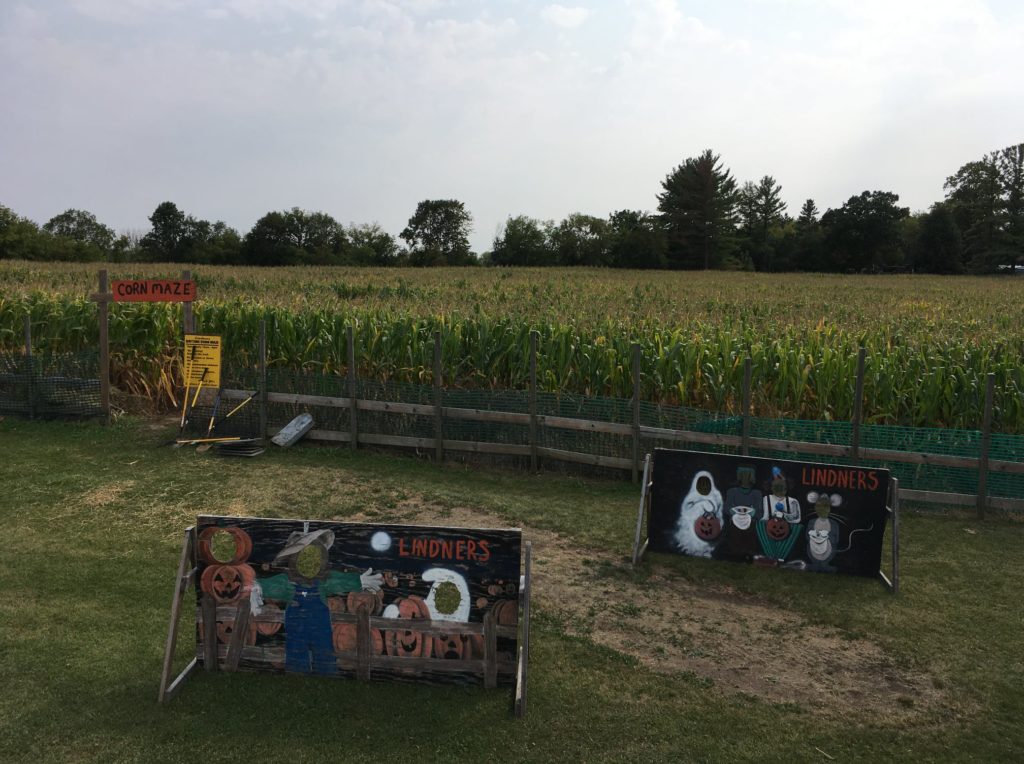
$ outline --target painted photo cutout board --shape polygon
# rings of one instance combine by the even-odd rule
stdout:
[[[887,516],[886,505],[890,478],[887,470],[677,450],[656,449],[654,455],[648,534],[650,550],[800,570],[876,577],[879,571]]]
[[[197,520],[198,560],[197,653],[201,661],[206,653],[202,613],[205,598],[215,605],[219,666],[224,663],[240,611],[248,610],[237,669],[244,670],[352,677],[363,661],[369,663],[368,676],[435,683],[481,683],[489,638],[499,686],[514,684],[520,574],[521,531],[201,516]],[[358,655],[360,620],[369,623],[369,656]]]

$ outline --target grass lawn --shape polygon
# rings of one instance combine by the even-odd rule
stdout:
[[[150,422],[126,419],[114,425],[27,422],[9,418],[0,422],[0,593],[0,761],[353,761],[377,758],[399,761],[1018,761],[1024,753],[1024,609],[1019,602],[1024,522],[999,515],[979,524],[964,515],[905,512],[903,527],[903,592],[896,599],[871,580],[792,574],[701,560],[652,556],[637,574],[627,566],[638,493],[631,484],[433,464],[408,457],[310,447],[271,451],[253,460],[228,460],[162,447],[174,430]],[[657,656],[674,652],[637,608],[610,595],[598,611],[559,602],[555,575],[539,576],[532,639],[529,713],[523,721],[512,718],[508,692],[255,675],[196,674],[166,708],[156,700],[172,585],[183,529],[201,513],[413,522],[476,511],[569,549],[587,564],[591,579],[574,584],[615,593],[617,585],[671,602],[697,592],[716,598],[718,620],[701,635],[707,654],[749,644],[754,675],[775,672],[765,636],[725,624],[733,608],[781,614],[765,626],[779,643],[827,633],[829,642],[806,641],[807,664],[822,675],[801,676],[802,660],[793,661],[786,676],[805,682],[808,693],[828,682],[828,665],[848,665],[845,648],[877,647],[889,660],[883,673],[862,678],[868,691],[810,703],[758,691],[734,692],[722,674],[663,668]],[[895,674],[916,678],[919,694],[883,689]],[[621,635],[635,628],[634,642],[608,637],[612,611]],[[679,649],[685,665],[699,666],[699,651],[692,645]],[[539,573],[547,565],[542,546],[535,557]],[[180,650],[182,664],[189,649],[187,633]],[[826,644],[833,653],[809,661]]]

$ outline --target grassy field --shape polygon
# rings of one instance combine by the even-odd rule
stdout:
[[[753,359],[754,409],[759,415],[848,420],[852,412],[856,354],[862,345],[868,352],[864,412],[869,422],[976,428],[980,421],[986,373],[997,375],[995,429],[1024,433],[1024,327],[1018,319],[1024,280],[1007,278],[612,271],[585,269],[405,269],[196,267],[199,296],[196,311],[201,329],[223,335],[229,358],[234,364],[253,364],[260,318],[268,319],[270,361],[275,366],[343,374],[347,361],[346,327],[355,326],[359,373],[374,378],[428,383],[432,373],[433,331],[441,330],[448,381],[463,387],[523,388],[527,383],[530,330],[539,331],[539,382],[545,390],[629,398],[633,390],[631,342],[641,344],[641,392],[645,399],[734,412],[740,406],[744,357]],[[96,307],[85,298],[96,289],[96,265],[0,262],[0,349],[21,343],[23,315],[31,315],[39,348],[62,350],[96,346]],[[123,389],[166,399],[178,375],[179,309],[168,304],[122,304],[114,306],[111,331],[115,378]],[[182,266],[110,266],[111,278],[175,276]]]
[[[5,541],[0,579],[0,761],[231,761],[246,758],[298,761],[383,759],[401,761],[1016,761],[1024,747],[1024,663],[1019,656],[1024,619],[1019,603],[1019,563],[1024,523],[998,516],[980,524],[961,516],[909,512],[903,524],[903,593],[894,599],[875,581],[794,574],[701,560],[653,556],[637,574],[626,565],[636,508],[636,489],[624,484],[546,475],[530,477],[347,450],[302,447],[235,462],[162,447],[175,428],[127,418],[114,425],[35,423],[0,420],[0,533]],[[537,581],[529,715],[516,722],[506,692],[248,675],[196,675],[168,707],[157,707],[156,696],[169,602],[182,531],[200,513],[371,519],[382,521],[493,521],[520,526],[536,546]]]

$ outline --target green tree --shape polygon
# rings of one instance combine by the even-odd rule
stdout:
[[[621,210],[611,214],[608,219],[610,264],[615,267],[626,268],[663,268],[667,266],[666,254],[667,244],[665,234],[658,218],[644,212],[628,210]]]
[[[113,251],[115,234],[113,230],[99,222],[93,214],[83,210],[69,209],[51,219],[41,228],[57,240],[54,245],[66,251],[66,256],[54,259],[67,259],[79,261],[97,261],[109,259]]]
[[[821,223],[825,231],[825,244],[836,270],[855,271],[879,270],[900,263],[899,236],[899,222],[909,215],[909,208],[896,206],[900,196],[890,192],[866,191],[858,196],[852,196],[840,209],[830,209],[822,216]]]
[[[0,204],[0,259],[45,260],[48,256],[48,249],[46,245],[45,234],[41,233],[37,224],[30,219],[17,215],[12,209]]]
[[[455,265],[468,265],[475,261],[469,242],[469,235],[471,231],[472,217],[462,202],[455,200],[422,200],[417,206],[406,227],[400,234],[400,238],[406,241],[409,249],[409,264],[416,266]]]
[[[962,250],[961,234],[949,204],[939,202],[933,205],[928,213],[921,217],[917,245],[913,262],[916,271],[944,274],[962,273],[964,269]]]
[[[281,265],[318,265],[345,264],[350,258],[349,243],[344,228],[331,216],[322,212],[307,212],[296,207],[286,211],[268,213],[257,221],[242,242],[241,257],[246,264],[266,266]]]
[[[963,256],[969,269],[977,273],[994,272],[998,265],[1001,224],[1004,205],[1002,194],[1003,186],[996,153],[992,153],[977,161],[967,163],[946,180],[945,187],[947,193],[946,200],[963,236]]]
[[[370,224],[351,224],[346,231],[349,242],[352,262],[358,265],[371,265],[381,267],[393,266],[399,264],[401,253],[397,240],[377,223]]]
[[[697,157],[687,159],[667,176],[662,184],[663,191],[658,196],[659,208],[667,233],[667,258],[673,267],[694,268],[715,268],[729,265],[736,246],[735,230],[736,226],[738,195],[735,181],[730,172],[722,168],[719,156],[708,149]]]
[[[782,243],[786,236],[781,227],[785,219],[786,204],[781,199],[782,188],[772,176],[765,175],[757,184],[747,181],[738,192],[738,212],[741,223],[740,229],[742,236],[741,250],[747,254],[754,267],[760,271],[771,271],[781,265],[773,262],[775,254],[775,245]],[[772,228],[781,228],[771,235]],[[784,269],[787,263],[781,263]]]
[[[572,213],[551,230],[550,239],[558,264],[566,266],[604,266],[610,263],[610,254],[608,224],[604,219],[581,213]]]
[[[502,228],[493,240],[490,256],[490,264],[498,266],[535,266],[556,265],[556,258],[549,237],[550,225],[525,215],[513,216],[508,217]]]
[[[1005,217],[1005,226],[1003,232],[1003,249],[1006,253],[1005,262],[1000,264],[1008,264],[1015,272],[1017,265],[1024,265],[1024,142],[1006,148],[998,152],[997,162],[1003,193]]]

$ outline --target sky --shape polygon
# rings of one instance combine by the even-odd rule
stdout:
[[[472,247],[485,252],[509,214],[559,220],[574,211],[603,216],[620,209],[656,210],[661,183],[678,164],[710,147],[739,182],[773,175],[793,216],[808,197],[823,211],[865,190],[893,191],[915,212],[942,198],[944,178],[989,151],[1024,141],[1024,4],[1016,0],[612,0],[594,3],[445,0],[0,0],[0,203],[40,223],[69,208],[86,209],[115,230],[148,230],[148,216],[165,199],[198,218],[225,221],[243,234],[266,212],[296,207],[327,212],[345,224],[377,222],[397,236],[421,199],[458,198],[473,215]]]

